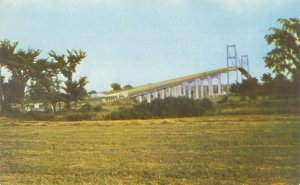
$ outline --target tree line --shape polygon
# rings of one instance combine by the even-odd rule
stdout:
[[[87,94],[85,87],[88,82],[86,77],[81,77],[75,81],[74,76],[77,66],[86,58],[86,53],[81,50],[68,50],[63,54],[58,54],[52,50],[48,52],[48,56],[45,58],[40,57],[41,50],[37,49],[17,49],[19,42],[12,42],[8,40],[2,40],[0,44],[0,99],[1,111],[11,111],[11,105],[15,103],[18,104],[28,101],[37,102],[43,102],[52,106],[52,110],[55,112],[59,109],[63,108],[70,109],[77,106],[77,102],[83,99]],[[300,23],[299,19],[293,18],[288,19],[277,19],[282,28],[270,28],[271,33],[266,35],[265,38],[268,44],[275,47],[264,57],[265,67],[271,70],[271,73],[264,74],[262,77],[263,84],[258,83],[258,80],[254,78],[245,80],[240,84],[234,84],[231,89],[233,93],[238,93],[244,96],[255,96],[259,95],[280,96],[285,96],[290,95],[295,96],[299,95],[300,63]],[[133,88],[131,85],[126,85],[122,88],[120,84],[112,82],[111,87],[114,91]],[[1,68],[9,71],[10,75],[6,80],[1,74]]]
[[[293,18],[288,19],[278,19],[278,23],[281,23],[281,28],[277,28],[271,27],[270,30],[272,33],[266,35],[265,38],[268,44],[274,47],[271,51],[267,53],[266,57],[264,59],[265,67],[271,70],[273,74],[269,73],[263,74],[261,78],[262,84],[258,83],[258,79],[254,78],[243,80],[241,84],[233,84],[231,88],[231,92],[240,94],[244,97],[247,96],[253,98],[259,95],[267,96],[288,97],[299,97],[300,69],[300,23],[299,19]]]
[[[20,49],[17,50],[18,42],[12,42],[8,40],[0,41],[0,98],[1,112],[7,112],[12,111],[11,106],[13,103],[18,104],[28,101],[37,101],[46,103],[51,105],[53,111],[56,112],[57,108],[62,109],[61,104],[63,101],[66,109],[71,109],[71,102],[74,102],[75,108],[78,101],[82,99],[87,93],[85,87],[88,82],[86,77],[80,77],[79,80],[75,80],[74,76],[77,66],[86,58],[86,53],[81,50],[67,50],[65,54],[58,54],[52,50],[48,53],[48,58],[40,58],[41,50],[37,49],[32,49],[30,48],[26,50]],[[9,72],[10,76],[7,80],[1,74],[1,69],[5,69]]]

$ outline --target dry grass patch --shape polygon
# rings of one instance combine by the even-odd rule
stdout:
[[[299,155],[300,117],[296,115],[252,115],[250,116],[227,116],[187,118],[119,121],[92,121],[66,122],[28,121],[22,122],[5,118],[0,118],[0,184],[243,184],[297,184],[299,171]]]

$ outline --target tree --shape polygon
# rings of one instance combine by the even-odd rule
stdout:
[[[113,83],[112,82],[111,87],[113,90],[114,91],[121,90],[122,89],[120,84],[116,83]]]
[[[126,90],[134,88],[129,84],[125,85],[124,84],[123,89]]]
[[[270,95],[272,92],[271,84],[272,84],[273,79],[270,73],[265,74],[267,73],[265,73],[261,78],[261,79],[263,82],[263,90],[262,88],[263,92],[262,90],[263,95]]]
[[[241,81],[243,82],[239,84],[237,83],[232,85],[231,88],[231,92],[240,94],[243,97],[247,96],[251,98],[255,98],[255,96],[257,96],[261,86],[258,84],[258,80],[255,78],[251,78]]]
[[[271,81],[270,85],[271,93],[274,95],[282,98],[283,97],[287,97],[294,94],[294,93],[290,91],[294,90],[292,89],[292,85],[291,81],[289,81],[283,74],[279,74]]]
[[[98,92],[95,90],[90,91],[88,93],[89,95],[96,94]]]
[[[57,69],[59,69],[61,74],[66,78],[66,81],[64,81],[65,86],[63,89],[65,90],[64,99],[66,103],[66,107],[67,109],[71,109],[71,101],[75,101],[75,106],[77,102],[80,98],[81,100],[85,93],[86,93],[85,86],[88,82],[86,77],[81,77],[78,82],[73,80],[73,75],[76,71],[76,67],[81,63],[86,56],[86,53],[80,50],[79,51],[73,50],[72,51],[68,50],[67,51],[67,55],[61,54],[63,55],[60,55],[56,54],[52,49],[49,53],[49,56],[53,58],[52,59],[56,61]]]
[[[1,77],[0,86],[0,94],[1,98],[0,104],[1,108],[3,103],[4,103],[4,96],[3,87],[4,77],[2,77],[1,70],[2,66],[5,66],[8,62],[13,56],[15,52],[16,48],[18,44],[17,42],[13,43],[7,40],[3,40],[5,41],[0,41],[0,79]],[[2,109],[1,110],[2,112]]]
[[[268,68],[273,70],[274,73],[279,74],[283,74],[286,76],[291,76],[294,81],[298,81],[300,77],[300,23],[299,19],[293,18],[288,19],[278,19],[278,22],[283,26],[280,28],[269,28],[273,32],[265,36],[266,41],[269,45],[273,44],[275,48],[266,55],[265,59],[265,64]]]
[[[264,85],[270,84],[272,80],[272,77],[270,73],[268,73],[266,74],[265,72],[261,78],[262,82],[263,80]]]
[[[82,77],[77,81],[66,81],[65,85],[67,86],[64,88],[63,88],[66,92],[65,96],[66,98],[69,102],[74,101],[75,105],[75,109],[76,111],[77,103],[78,101],[83,99],[87,94],[85,87],[88,82],[86,77]]]
[[[61,96],[57,86],[58,84],[56,76],[58,71],[56,63],[52,62],[49,62],[49,61],[45,59],[40,59],[42,60],[38,60],[34,66],[32,80],[29,89],[30,98],[33,100],[40,101],[46,101],[46,103],[50,103],[52,106],[54,112],[56,112],[56,105],[60,100],[61,102]]]
[[[26,50],[20,50],[16,51],[16,47],[18,46],[18,42],[12,43],[7,40],[3,40],[5,41],[0,41],[0,65],[5,67],[11,73],[11,77],[8,81],[8,83],[3,85],[3,93],[5,98],[6,104],[13,103],[20,103],[24,98],[25,93],[25,89],[28,83],[32,78],[34,74],[34,66],[40,53],[40,50],[36,50],[30,49]]]

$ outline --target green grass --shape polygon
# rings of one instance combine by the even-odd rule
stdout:
[[[299,159],[300,117],[296,115],[250,115],[248,116],[227,116],[192,118],[120,121],[53,122],[22,122],[0,117],[0,185],[29,184],[282,184],[295,185],[299,183]]]

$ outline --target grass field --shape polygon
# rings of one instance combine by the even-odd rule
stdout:
[[[230,116],[147,120],[117,121],[54,122],[22,122],[0,117],[0,185],[13,184],[283,184],[294,185],[299,184],[300,154],[299,146],[300,130],[300,117],[296,115],[252,115],[250,116]]]

